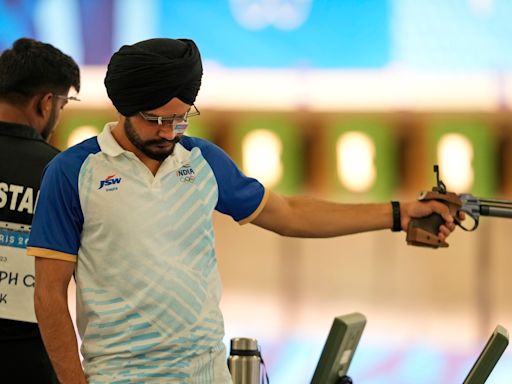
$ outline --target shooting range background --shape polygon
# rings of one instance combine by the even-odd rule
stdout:
[[[300,193],[347,202],[382,201],[417,197],[417,192],[431,188],[435,182],[432,166],[438,160],[437,145],[444,132],[464,135],[473,148],[469,163],[474,180],[467,191],[480,196],[512,199],[512,49],[509,42],[512,31],[512,3],[506,0],[172,0],[0,0],[0,51],[20,36],[31,36],[54,44],[79,61],[83,72],[82,102],[67,106],[52,142],[63,150],[80,127],[100,131],[106,122],[117,118],[103,88],[104,68],[112,53],[124,44],[152,37],[187,37],[195,40],[202,52],[206,72],[197,104],[203,115],[191,121],[191,133],[213,140],[245,167],[243,140],[254,130],[264,129],[279,141],[277,163],[281,171],[273,188],[288,195]],[[367,315],[368,323],[349,372],[357,384],[404,383],[460,383],[498,322],[512,331],[510,234],[512,220],[483,218],[478,230],[472,234],[458,230],[449,238],[450,248],[436,251],[405,246],[405,235],[384,231],[335,239],[313,240],[283,238],[250,225],[240,227],[228,217],[214,214],[218,259],[224,285],[223,307],[226,327],[226,342],[233,337],[254,337],[259,339],[272,383],[306,383],[311,377],[334,316],[357,311]],[[362,132],[373,141],[373,183],[359,193],[341,183],[337,171],[336,142],[344,132]],[[512,378],[512,354],[509,348],[494,370],[489,383],[509,383]],[[269,146],[266,140],[261,158],[274,158]]]

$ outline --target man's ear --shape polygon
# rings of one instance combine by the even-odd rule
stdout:
[[[51,113],[53,105],[53,100],[54,96],[53,93],[46,93],[41,95],[36,107],[37,108],[37,112],[40,116],[44,118],[48,117]]]

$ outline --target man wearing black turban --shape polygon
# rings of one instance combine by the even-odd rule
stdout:
[[[160,117],[171,124],[179,124],[173,129],[174,134],[189,123],[185,121],[195,113],[190,112],[199,90],[203,73],[200,53],[195,43],[188,39],[174,39],[156,38],[124,46],[112,56],[105,79],[105,85],[109,96],[121,116],[120,122],[125,130],[112,130],[113,135],[123,146],[123,142],[138,155],[146,157],[151,163],[152,171],[163,160],[173,152],[174,146],[180,139],[180,135],[169,134],[170,130],[156,138],[145,138],[134,129],[132,120],[162,122],[154,119]]]
[[[406,229],[411,218],[439,213],[446,222],[438,229],[441,242],[454,230],[453,217],[445,205],[437,201],[384,204],[338,204],[305,197],[284,197],[270,191],[255,179],[245,176],[227,154],[209,141],[183,135],[188,120],[195,111],[194,104],[201,82],[202,70],[200,54],[192,40],[153,39],[123,47],[111,59],[105,80],[108,94],[120,115],[117,122],[108,123],[101,134],[63,152],[46,168],[27,252],[36,257],[36,310],[51,358],[61,383],[204,383],[227,384],[232,382],[226,364],[223,318],[219,308],[221,287],[215,252],[212,217],[214,209],[228,215],[241,224],[251,223],[283,235],[299,237],[330,237],[385,228]],[[77,285],[77,322],[82,344],[84,372],[73,341],[75,337],[67,306],[66,288],[74,273]]]
[[[196,45],[192,40],[184,39],[173,40],[173,39],[156,38],[140,42],[133,45],[126,45],[113,55],[108,66],[105,84],[109,97],[120,114],[127,117],[133,116],[139,112],[152,110],[163,106],[173,98],[177,98],[186,104],[193,105],[201,84],[201,78],[203,73],[200,54]]]

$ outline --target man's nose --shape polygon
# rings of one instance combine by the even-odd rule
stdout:
[[[169,125],[163,125],[159,127],[159,131],[158,133],[160,137],[165,139],[168,140],[173,140],[176,136],[173,126]]]

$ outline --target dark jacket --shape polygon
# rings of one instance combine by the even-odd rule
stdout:
[[[31,225],[34,209],[28,209],[26,203],[21,207],[23,195],[27,188],[31,188],[33,192],[33,203],[35,206],[37,194],[39,190],[42,173],[44,168],[51,159],[58,154],[58,150],[47,143],[35,130],[28,126],[3,122],[0,121],[0,222],[9,222],[19,224]],[[38,324],[4,319],[0,319],[0,341],[17,339],[40,338]],[[18,193],[11,193],[13,188]],[[22,192],[19,187],[23,188]]]

